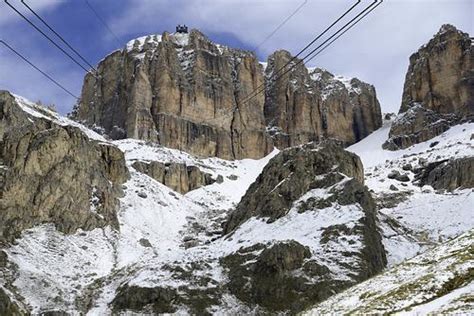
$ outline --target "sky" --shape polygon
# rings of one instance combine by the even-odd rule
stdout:
[[[24,0],[94,66],[109,53],[124,46],[130,39],[149,34],[160,34],[164,31],[172,32],[177,24],[186,24],[203,32],[213,41],[233,47],[254,50],[261,61],[266,61],[268,55],[279,49],[284,49],[296,54],[355,2],[347,0],[87,0],[104,20],[108,28],[97,18],[84,0]],[[385,0],[378,8],[316,58],[308,63],[308,67],[322,67],[335,74],[358,78],[374,85],[383,112],[398,112],[409,56],[422,45],[430,40],[443,24],[449,23],[474,37],[474,0]],[[0,5],[0,38],[13,47],[79,97],[85,72],[64,55],[2,1]],[[0,44],[0,90],[7,90],[44,104],[54,104],[61,114],[69,113],[76,101]],[[258,45],[300,5],[300,10],[263,45]],[[33,21],[38,22],[18,0],[8,1]],[[357,9],[361,10],[372,1],[363,0]]]

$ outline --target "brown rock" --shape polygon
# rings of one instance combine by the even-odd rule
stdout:
[[[261,66],[253,53],[226,47],[213,43],[197,30],[192,30],[189,35],[164,33],[163,36],[155,35],[136,40],[124,49],[111,54],[98,65],[98,79],[91,75],[86,75],[80,103],[72,115],[78,120],[92,127],[101,127],[111,138],[123,138],[128,137],[156,141],[167,147],[180,149],[199,156],[215,156],[227,159],[260,158],[272,151],[273,142],[281,148],[302,144],[324,137],[335,138],[351,145],[382,125],[380,107],[373,87],[356,79],[344,83],[325,71],[323,80],[314,80],[322,71],[318,69],[312,77],[302,63],[287,75],[275,82],[266,80]],[[279,51],[270,56],[265,74],[267,80],[271,72],[283,66],[291,57],[287,52]],[[252,92],[262,87],[264,92],[248,98]],[[323,100],[321,96],[323,92],[329,97]]]
[[[216,179],[213,179],[211,174],[203,172],[196,166],[187,166],[186,164],[178,163],[164,163],[153,161],[149,162],[137,161],[132,165],[136,170],[146,174],[175,191],[184,194],[190,191],[216,182]]]
[[[108,134],[118,131],[115,135],[118,139],[127,137],[158,141],[164,146],[181,149],[200,156],[216,156],[229,159],[237,159],[246,157],[257,158],[265,156],[273,148],[264,131],[263,104],[263,95],[242,105],[239,101],[264,82],[261,67],[252,53],[218,46],[213,43],[197,30],[192,30],[187,41],[181,33],[176,35],[164,33],[160,40],[157,35],[145,37],[142,45],[137,41],[129,48],[112,54],[99,64],[99,80],[89,74],[85,79],[80,105],[76,110],[75,117],[89,125],[97,125],[103,127]]]
[[[394,150],[400,148],[405,148],[432,138],[447,130],[451,125],[474,118],[474,50],[469,35],[458,30],[452,25],[443,25],[438,33],[425,45],[410,57],[410,65],[406,76],[399,118],[393,123],[389,136],[389,140],[384,144],[385,148]]]
[[[271,74],[275,73],[291,60],[292,56],[287,51],[278,51],[269,57],[266,73],[268,79],[265,103],[265,117],[268,131],[273,137],[278,148],[285,148],[317,140],[324,137],[337,139],[346,144],[351,144],[363,138],[382,125],[381,112],[374,87],[355,79],[339,78],[324,70],[318,68],[309,72],[302,62],[287,74],[275,81],[271,79]],[[295,59],[292,64],[298,63],[299,59]]]
[[[7,92],[0,92],[0,101],[0,239],[12,240],[23,230],[47,222],[53,223],[61,232],[72,233],[79,228],[88,229],[110,225],[117,226],[116,210],[119,204],[118,197],[122,194],[121,185],[129,177],[123,154],[118,148],[91,140],[77,127],[59,125],[50,120],[29,115],[21,109],[14,97]]]

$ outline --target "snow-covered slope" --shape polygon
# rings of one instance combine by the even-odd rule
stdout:
[[[467,315],[474,311],[473,295],[474,291],[474,243],[474,229],[458,237],[396,266],[380,275],[357,285],[344,292],[334,296],[305,313],[306,315],[337,314],[382,314],[391,313],[415,315],[438,314],[450,313],[448,314]]]
[[[115,143],[125,152],[129,165],[138,158],[161,161],[180,161],[199,166],[207,171],[218,173],[224,176],[224,181],[190,192],[188,197],[173,191],[160,183],[130,167],[131,179],[124,184],[126,194],[121,200],[121,208],[119,212],[120,231],[114,231],[109,228],[90,231],[79,231],[73,235],[65,235],[55,230],[52,225],[44,225],[25,231],[17,244],[7,250],[9,259],[16,267],[11,267],[13,286],[35,313],[54,310],[60,310],[74,313],[84,307],[91,295],[94,307],[88,314],[99,315],[110,313],[108,305],[115,296],[115,292],[122,282],[145,286],[175,284],[170,272],[161,267],[179,262],[185,265],[208,257],[212,267],[207,271],[219,283],[223,278],[219,273],[218,257],[239,249],[238,243],[214,243],[211,247],[203,246],[220,233],[220,227],[213,224],[221,222],[226,210],[239,201],[248,186],[258,175],[265,164],[277,151],[262,160],[247,160],[230,162],[215,158],[201,160],[179,151],[156,146],[149,146],[140,141],[124,140]],[[202,246],[188,249],[186,242]]]
[[[474,156],[474,144],[470,137],[474,132],[474,122],[455,126],[444,133],[426,142],[412,146],[404,150],[394,151],[382,150],[382,144],[387,139],[391,122],[387,121],[382,128],[376,131],[358,143],[347,148],[361,157],[365,170],[366,184],[380,203],[379,217],[382,225],[384,236],[384,244],[388,254],[389,265],[394,265],[448,239],[455,237],[468,230],[474,228],[474,218],[473,214],[474,196],[472,189],[458,190],[451,192],[437,192],[428,186],[420,187],[413,184],[414,175],[413,170],[423,164],[446,159]],[[388,178],[389,173],[395,170],[408,175],[410,181],[402,182]],[[411,165],[411,170],[404,170],[403,167],[407,165]]]

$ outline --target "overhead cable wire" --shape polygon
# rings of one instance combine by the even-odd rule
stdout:
[[[86,72],[91,72],[87,69],[73,57],[66,51],[60,46],[37,26],[32,22],[12,5],[7,1],[9,0],[4,0],[5,3],[13,10],[19,15],[34,28],[46,38],[56,47],[68,57],[76,64]]]
[[[380,2],[375,6],[367,12],[362,16],[348,28],[343,32],[335,38],[330,42],[314,55],[307,60],[306,61],[305,63],[309,62],[321,53],[328,47],[343,35],[353,27],[361,20],[366,16],[372,12],[374,10],[381,4],[382,4],[383,0],[379,0],[382,2]]]
[[[307,4],[308,0],[306,0],[300,4],[293,13],[292,13],[275,28],[265,39],[256,46],[253,50],[256,51],[266,42],[282,28],[291,18],[295,15]]]
[[[76,99],[80,99],[61,84],[49,75],[27,59],[27,58],[16,50],[3,40],[0,40],[0,43],[7,47],[10,50],[28,64],[59,87],[71,96]]]
[[[340,16],[330,25],[311,41],[302,49],[286,63],[270,76],[269,79],[271,79],[277,75],[282,71],[302,54],[308,49],[318,40],[337,24],[340,21],[354,9],[361,3],[361,0],[356,0],[358,1],[354,4],[348,9]],[[252,96],[256,91],[260,90],[262,86],[265,87],[265,83],[264,83],[259,86],[252,92],[245,97],[244,100],[248,98],[253,98]],[[258,91],[257,94],[259,93]]]
[[[21,3],[35,16],[52,32],[70,49],[86,64],[92,69],[96,71],[95,67],[90,63],[67,41],[52,27],[35,11],[24,1],[26,0],[21,0]]]
[[[88,0],[84,0],[84,1],[90,10],[93,12],[96,17],[105,27],[112,35],[118,44],[120,45],[121,43],[118,37],[112,30],[106,22],[104,18],[102,18],[102,17],[94,7],[90,4]]]
[[[366,16],[366,12],[370,10],[379,0],[375,0],[358,14],[343,26],[336,31],[335,33],[328,38],[321,44],[312,50],[301,59],[287,69],[280,75],[274,79],[275,81],[282,78],[285,75],[292,70],[297,66],[302,63],[310,56],[323,46],[330,41],[340,33],[344,31],[350,24],[357,20],[358,21],[351,26],[352,27],[360,21],[359,17]],[[249,101],[255,97],[266,89],[266,82],[260,86],[264,89],[259,88],[255,93],[251,93],[249,97],[239,103],[244,103]],[[290,59],[294,61],[294,58]],[[281,70],[283,68],[283,67],[279,69]]]

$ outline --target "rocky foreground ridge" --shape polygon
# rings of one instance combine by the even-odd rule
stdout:
[[[447,130],[450,126],[474,119],[474,46],[469,34],[463,32],[450,25],[443,25],[437,34],[426,44],[410,57],[410,62],[405,81],[399,116],[392,126],[390,133],[390,137],[384,145],[388,149],[406,148],[414,144],[422,142],[432,138]]]
[[[88,230],[109,225],[118,226],[116,212],[122,192],[121,184],[127,180],[128,174],[123,154],[118,148],[102,142],[92,140],[78,127],[58,122],[55,114],[29,103],[33,107],[43,111],[36,115],[29,114],[22,108],[20,99],[5,91],[0,92],[0,240],[11,240],[19,235],[23,230],[45,222],[53,222],[61,232],[71,233],[80,228]]]
[[[336,138],[347,144],[354,143],[381,126],[381,112],[374,87],[359,80],[337,77],[320,69],[307,69],[302,63],[279,80],[270,77],[285,65],[292,57],[287,51],[278,51],[271,55],[263,68],[253,53],[220,45],[212,42],[196,29],[188,34],[179,33],[147,36],[129,42],[127,47],[108,56],[99,64],[97,76],[89,74],[85,78],[80,102],[74,114],[76,119],[91,127],[100,128],[113,139],[132,138],[155,141],[167,147],[180,149],[204,157],[214,156],[227,159],[260,158],[268,154],[274,146],[284,148],[324,138]],[[265,90],[251,99],[246,98],[257,89]],[[291,65],[300,60],[295,59]]]

